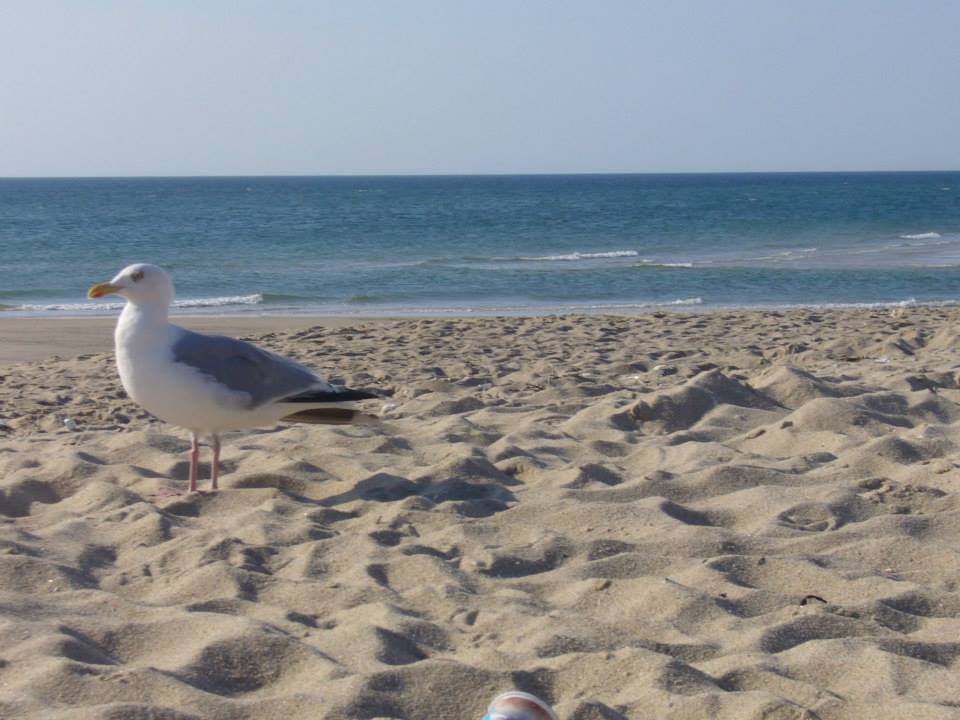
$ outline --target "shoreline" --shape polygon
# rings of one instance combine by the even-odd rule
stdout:
[[[337,315],[245,315],[235,314],[213,315],[173,315],[173,321],[197,332],[243,337],[298,331],[318,327],[337,329],[361,324],[410,323],[426,320],[475,320],[558,318],[634,318],[731,315],[739,317],[798,316],[813,313],[833,314],[888,313],[894,318],[915,312],[949,311],[958,309],[957,303],[956,304],[867,305],[860,307],[724,308],[695,306],[650,309],[646,311],[629,313],[605,312],[577,312],[522,315],[469,313],[455,315],[427,314],[415,316],[395,315],[345,316]],[[90,317],[0,317],[0,368],[17,363],[78,356],[113,351],[113,331],[118,315]]]
[[[671,300],[655,301],[604,300],[573,302],[519,302],[500,304],[440,304],[422,305],[350,304],[287,306],[271,307],[270,303],[224,303],[205,305],[206,299],[185,300],[189,304],[171,307],[170,318],[298,318],[319,317],[347,321],[385,318],[400,319],[482,317],[534,317],[568,315],[606,315],[629,316],[662,312],[761,311],[892,309],[910,307],[960,307],[960,297],[938,297],[921,299],[911,296],[895,299],[827,302],[706,302],[698,295]],[[122,310],[122,301],[85,308],[51,305],[21,306],[0,304],[0,320],[91,320],[115,318]]]
[[[116,316],[100,316],[93,318],[0,318],[0,367],[22,362],[71,357],[113,351],[113,331],[117,320]],[[204,333],[241,336],[300,330],[318,326],[337,328],[351,324],[352,318],[342,319],[335,317],[311,316],[179,316],[175,320],[189,329]],[[377,322],[377,318],[363,320]]]

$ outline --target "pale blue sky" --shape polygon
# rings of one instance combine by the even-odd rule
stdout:
[[[960,2],[927,0],[659,0],[476,0],[303,0],[25,0],[0,3],[0,176],[107,175],[757,171],[786,170],[959,169],[960,165]]]

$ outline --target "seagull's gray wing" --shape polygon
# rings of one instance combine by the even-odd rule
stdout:
[[[228,337],[204,335],[180,328],[182,335],[174,342],[172,349],[174,361],[191,367],[231,390],[246,393],[250,396],[249,408],[255,408],[270,402],[294,396],[309,390],[336,392],[335,388],[307,368],[293,361],[263,350],[243,341]]]

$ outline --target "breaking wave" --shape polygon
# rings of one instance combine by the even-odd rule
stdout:
[[[265,300],[263,294],[255,293],[257,294],[194,299],[175,300],[172,305],[179,308],[204,307],[213,307],[235,305],[255,305],[262,304]]]
[[[914,240],[920,240],[937,239],[942,237],[941,233],[933,232],[925,232],[927,233],[911,234],[904,234],[897,236],[901,239]]]
[[[700,297],[691,297],[693,298],[680,299],[676,300],[666,303],[661,303],[667,305],[682,306],[699,305],[703,304],[703,299]]]
[[[70,303],[24,304],[13,306],[2,306],[4,310],[31,312],[102,312],[106,310],[115,310],[123,308],[124,302],[76,302]],[[256,305],[264,303],[265,299],[262,294],[258,294],[175,300],[171,306],[175,308],[200,308],[223,307],[239,305]]]
[[[634,267],[657,268],[694,268],[694,262],[657,262],[644,259],[637,265]],[[709,261],[704,261],[705,264],[709,264]]]
[[[539,261],[543,262],[554,261],[575,261],[597,259],[604,259],[630,257],[638,257],[640,253],[634,250],[613,250],[615,251],[593,252],[580,252],[576,251],[568,253],[542,256],[520,257],[514,259],[526,261]]]

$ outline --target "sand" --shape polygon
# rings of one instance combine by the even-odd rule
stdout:
[[[49,359],[54,356],[72,358],[78,355],[103,352],[112,349],[116,318],[100,317],[79,319],[0,318],[0,366],[24,361]],[[227,334],[233,336],[265,334],[277,330],[297,330],[321,325],[334,328],[346,326],[353,321],[344,317],[328,317],[320,318],[304,317],[236,316],[214,317],[178,317],[177,322],[199,332]],[[368,318],[365,322],[376,322]]]
[[[910,308],[901,310],[676,313],[626,317],[473,318],[363,322],[339,327],[272,318],[270,328],[249,326],[263,346],[295,357],[337,380],[384,394],[382,427],[283,426],[225,436],[223,491],[165,499],[157,491],[186,485],[188,435],[150,418],[123,397],[109,352],[74,356],[103,346],[79,320],[36,323],[33,330],[53,331],[55,359],[9,362],[41,348],[10,350],[21,338],[16,326],[0,325],[7,364],[0,368],[0,717],[127,720],[383,718],[477,720],[494,693],[514,686],[540,695],[566,720],[960,718],[960,400],[957,308]]]

